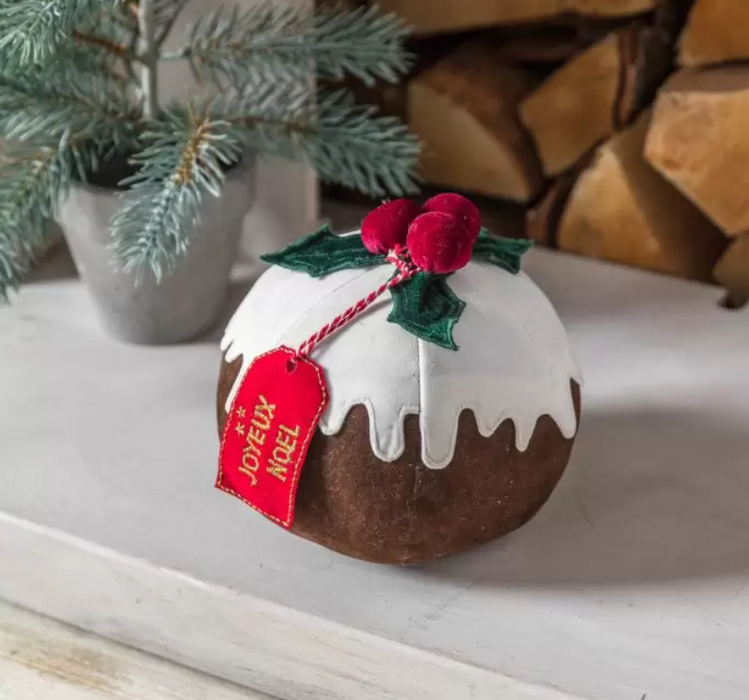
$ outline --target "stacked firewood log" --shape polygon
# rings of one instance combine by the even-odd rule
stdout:
[[[526,234],[543,244],[574,253],[690,279],[720,282],[728,291],[729,301],[738,306],[749,301],[749,0],[377,0],[381,8],[396,12],[413,27],[416,67],[404,86],[379,88],[376,98],[384,109],[405,118],[426,144],[420,172],[427,184],[516,203],[526,209]]]

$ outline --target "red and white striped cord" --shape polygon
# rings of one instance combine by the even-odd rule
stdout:
[[[396,266],[399,272],[376,290],[347,309],[303,342],[297,351],[297,357],[308,357],[314,348],[325,339],[350,322],[368,308],[374,301],[391,288],[414,276],[420,270],[410,260],[405,253],[405,249],[400,245],[388,253],[387,260]]]

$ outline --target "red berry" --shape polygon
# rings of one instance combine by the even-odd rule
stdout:
[[[430,198],[424,205],[424,209],[428,211],[436,211],[450,214],[460,221],[465,223],[473,236],[474,241],[478,237],[482,222],[481,215],[477,207],[468,199],[461,195],[453,193],[443,193]]]
[[[407,242],[411,259],[421,270],[441,274],[452,272],[465,266],[470,259],[473,245],[472,234],[465,224],[449,214],[442,212],[427,212],[415,219],[409,228]]]
[[[363,243],[367,250],[373,253],[387,253],[397,245],[405,245],[409,225],[422,211],[421,206],[412,200],[396,199],[387,202],[371,211],[364,219],[361,226],[361,234]]]

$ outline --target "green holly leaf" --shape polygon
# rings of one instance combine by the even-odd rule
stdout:
[[[517,274],[521,268],[521,258],[533,245],[533,241],[523,239],[503,238],[497,238],[490,235],[486,229],[482,229],[474,246],[472,258],[476,260],[482,260],[492,263],[513,274]]]
[[[386,256],[370,253],[364,246],[360,235],[341,236],[335,235],[325,224],[316,232],[291,244],[279,251],[261,256],[262,261],[295,271],[304,272],[313,277],[321,277],[341,270],[367,267],[386,263]]]
[[[453,328],[460,318],[466,304],[455,295],[448,285],[446,276],[421,272],[391,289],[393,307],[387,321],[396,323],[409,332],[422,339],[448,349],[458,350],[453,338]]]

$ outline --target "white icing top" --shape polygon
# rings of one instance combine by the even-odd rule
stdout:
[[[577,424],[569,381],[582,382],[581,374],[573,357],[564,328],[546,296],[523,272],[515,276],[489,263],[473,262],[449,278],[449,286],[467,305],[452,334],[460,350],[447,350],[417,338],[386,319],[393,305],[388,292],[358,318],[316,347],[311,356],[325,371],[331,399],[319,427],[326,436],[339,432],[351,407],[362,403],[369,412],[371,449],[379,459],[390,462],[398,458],[404,450],[404,415],[419,414],[423,463],[432,469],[448,466],[454,452],[459,415],[463,409],[472,409],[480,434],[489,437],[506,418],[515,423],[517,449],[526,450],[539,417],[548,413],[568,439],[575,435]],[[377,288],[392,275],[393,266],[385,265],[373,268],[337,272],[320,279],[278,267],[271,268],[257,282],[230,321],[221,344],[228,362],[243,356],[242,370],[227,401],[227,411],[247,367],[255,357],[281,344],[294,348],[348,307]]]

